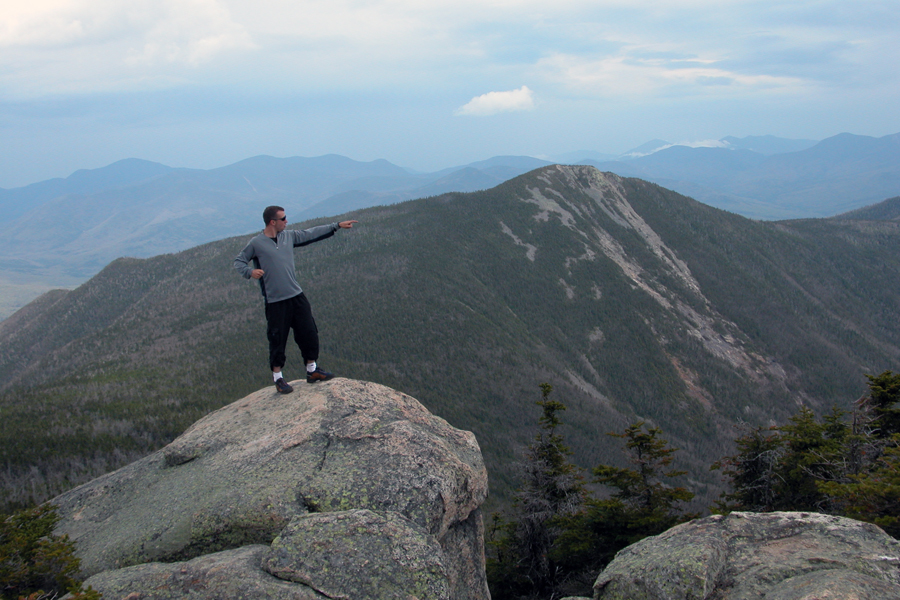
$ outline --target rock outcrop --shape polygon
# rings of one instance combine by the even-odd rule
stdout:
[[[474,435],[453,428],[411,397],[377,384],[338,379],[313,386],[298,382],[293,393],[282,396],[267,388],[210,414],[162,450],[54,499],[62,518],[55,532],[73,538],[88,584],[112,599],[223,598],[379,598],[479,600],[490,598],[485,579],[481,506],[487,494],[487,474]]]
[[[594,600],[800,600],[852,598],[856,600],[900,600],[900,543],[876,526],[845,518],[811,513],[786,512],[761,514],[736,512],[726,516],[712,516],[680,525],[658,536],[647,538],[621,551],[594,583]]]

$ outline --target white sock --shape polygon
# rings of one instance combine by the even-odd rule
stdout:
[[[308,373],[311,373],[315,371],[317,367],[317,365],[315,361],[311,362],[306,365],[306,369]]]
[[[282,372],[273,372],[273,377],[275,382],[276,380],[276,383],[278,379],[282,379],[284,377],[283,376]]]

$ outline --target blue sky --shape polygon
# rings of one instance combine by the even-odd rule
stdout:
[[[507,153],[547,157],[582,149],[618,154],[657,137],[674,143],[768,134],[791,138],[821,139],[843,132],[880,137],[900,131],[900,8],[897,1],[763,0],[538,0],[417,0],[356,1],[334,0],[0,0],[0,187],[14,187],[135,156],[182,167],[213,168],[255,155],[308,156],[337,153],[359,160],[382,158],[412,169],[434,170]]]

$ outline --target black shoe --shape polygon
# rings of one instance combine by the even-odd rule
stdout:
[[[293,392],[292,386],[288,384],[284,378],[278,378],[275,382],[275,387],[279,393],[285,394]]]
[[[334,375],[325,371],[318,367],[312,372],[307,372],[307,383],[315,383],[321,381],[327,381],[333,378]]]

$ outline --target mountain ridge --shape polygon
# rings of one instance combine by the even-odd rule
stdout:
[[[721,148],[692,148],[685,146],[672,146],[628,161],[608,162],[584,161],[599,169],[627,176],[640,177],[689,195],[705,203],[753,218],[764,219],[780,219],[826,217],[894,197],[900,189],[900,133],[877,138],[844,133],[826,139],[804,150],[766,156],[748,150]]]
[[[823,412],[832,404],[848,405],[864,387],[863,373],[894,369],[900,361],[900,307],[893,291],[900,272],[900,223],[892,221],[807,220],[771,223],[750,220],[702,204],[648,182],[580,167],[550,166],[525,174],[484,192],[446,194],[352,213],[361,225],[297,252],[297,269],[322,331],[322,365],[340,375],[380,383],[412,395],[455,426],[476,432],[489,466],[497,502],[507,501],[515,479],[513,466],[537,419],[538,382],[549,381],[569,408],[564,432],[582,467],[619,459],[617,446],[604,435],[638,419],[662,425],[692,474],[697,498],[708,500],[719,489],[706,468],[729,448],[734,424],[782,422],[803,404]],[[0,406],[7,416],[0,428],[0,456],[20,466],[7,472],[6,489],[58,489],[160,446],[206,412],[271,382],[266,372],[264,325],[258,289],[232,273],[231,261],[249,237],[244,235],[149,259],[117,259],[80,288],[42,299],[0,326]]]
[[[363,163],[338,155],[280,158],[261,155],[213,170],[179,169],[131,158],[100,169],[78,171],[66,179],[52,180],[13,190],[0,190],[0,235],[7,272],[0,277],[0,319],[49,288],[80,283],[119,256],[148,257],[252,230],[261,205],[284,205],[291,220],[304,220],[427,196],[488,189],[532,169],[552,164],[542,159],[519,156],[501,156],[432,173],[414,173],[382,159]],[[773,149],[799,147],[810,141],[764,137],[726,138],[727,148],[690,148],[657,140],[646,145],[649,155],[629,160],[587,163],[621,175],[645,178],[714,206],[756,218],[770,219],[836,215],[896,195],[900,189],[900,156],[896,135],[877,139],[843,133],[796,153],[773,153]],[[41,223],[47,243],[37,246],[28,243],[28,233],[36,219]]]
[[[888,199],[876,204],[837,215],[830,218],[837,219],[864,220],[872,220],[879,221],[900,219],[900,196]]]

